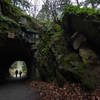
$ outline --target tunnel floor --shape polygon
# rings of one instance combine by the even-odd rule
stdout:
[[[9,81],[4,84],[0,85],[0,100],[39,100],[40,97],[39,96],[38,91],[37,93],[34,89],[33,91],[32,88],[26,85],[25,86],[25,81],[19,80],[11,80]]]

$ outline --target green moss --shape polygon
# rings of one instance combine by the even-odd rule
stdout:
[[[18,25],[14,20],[9,18],[5,16],[0,16],[0,22],[4,22],[5,24],[5,22],[9,24],[14,24],[12,25],[18,26]]]
[[[52,38],[53,36],[53,39],[58,37],[62,37],[63,33],[64,32],[59,32],[61,33],[57,33],[53,34]]]
[[[43,37],[43,41],[41,41],[41,42],[37,44],[37,47],[41,56],[40,59],[40,67],[43,67],[47,60],[47,56],[50,48],[50,40],[48,39],[50,39],[48,35],[49,34],[44,34],[42,35]]]
[[[54,51],[57,53],[55,54],[62,55],[67,51],[67,47],[66,49],[64,38],[61,36],[61,38],[59,34],[59,36],[57,36],[58,34],[54,36],[55,38],[54,37],[52,41],[54,41],[53,44]]]
[[[48,30],[54,34],[59,33],[63,33],[63,29],[62,29],[61,25],[53,23],[51,26],[50,25]]]
[[[34,28],[35,30],[40,31],[41,30],[40,23],[38,20],[33,17],[26,14],[22,14],[24,15],[21,15],[21,17],[26,19],[27,21],[28,26],[30,29]],[[22,18],[22,20],[23,20],[23,19]]]
[[[66,14],[79,15],[85,15],[85,17],[98,18],[100,19],[99,14],[100,16],[100,10],[96,10],[91,8],[86,8],[88,7],[81,8],[77,6],[70,6],[65,8],[63,13],[61,17],[62,20],[63,18]]]
[[[70,6],[67,8],[65,8],[65,12],[67,12],[71,14],[78,14],[85,13],[89,15],[94,15],[98,12],[97,11],[91,8],[85,8],[87,7],[81,8],[77,6]]]
[[[19,30],[19,26],[14,20],[4,16],[0,16],[0,28],[1,32],[9,34],[7,33],[11,32],[15,32],[18,28]]]
[[[88,64],[88,63],[87,59],[83,58],[83,62],[84,64]]]
[[[45,33],[53,35],[57,33],[63,33],[63,30],[61,26],[62,25],[56,24],[53,22],[47,22],[45,25],[44,23],[45,27],[44,29]]]
[[[22,17],[28,18],[26,19],[33,22],[37,20],[31,16],[27,15],[28,14],[23,14]]]
[[[56,31],[58,32],[62,31],[62,29],[60,25],[58,24],[54,24],[54,26],[53,26]]]
[[[91,79],[88,79],[88,75],[86,66],[83,64],[78,56],[79,55],[73,54],[70,55],[65,57],[62,57],[62,61],[61,62],[63,66],[63,68],[65,72],[65,73],[69,72],[73,73],[71,74],[73,79],[74,80],[70,79],[69,80],[69,81],[80,82],[82,85],[84,89],[89,89],[87,90],[94,88],[94,85],[92,81],[91,80],[93,79],[89,78]],[[73,66],[74,64],[74,68]],[[79,63],[76,63],[77,62]]]
[[[45,24],[51,23],[48,21],[40,21],[40,23]]]
[[[79,78],[80,76],[80,80],[82,78],[85,72],[85,68],[84,64],[79,64],[75,70],[75,72],[78,76]]]
[[[40,46],[39,51],[41,55],[40,62],[40,67],[43,67],[45,64],[47,60],[47,56],[49,51],[49,46],[47,45],[44,46],[46,47],[41,47]]]
[[[78,55],[74,54],[70,54],[69,56],[64,58],[64,62],[75,61],[75,60],[79,60]]]
[[[11,18],[12,19],[16,20],[17,22],[19,18],[21,17],[19,16],[23,14],[21,10],[14,6],[8,1],[10,0],[0,0],[1,8],[3,15],[4,15]]]
[[[47,55],[48,51],[49,51],[49,47],[50,47],[49,43],[45,44],[47,43],[42,42],[37,45],[39,51],[42,56]]]
[[[91,90],[94,89],[95,85],[94,86],[94,82],[92,82],[92,79],[90,75],[89,76],[89,72],[88,74],[87,71],[85,70],[87,70],[85,66],[83,65],[85,64],[79,64],[77,68],[77,70],[76,68],[74,74],[75,72],[75,76],[74,77],[78,80],[80,80],[81,84],[83,88],[83,89],[87,90]]]

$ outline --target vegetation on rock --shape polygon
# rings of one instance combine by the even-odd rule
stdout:
[[[98,72],[97,74],[93,74],[90,72],[93,66],[98,66],[99,56],[96,55],[99,54],[97,50],[99,46],[98,45],[100,40],[99,36],[100,28],[100,22],[98,22],[100,19],[99,14],[100,16],[100,11],[89,8],[83,7],[85,8],[81,8],[76,6],[71,6],[67,7],[62,15],[62,21],[56,20],[55,22],[51,21],[44,21],[40,22],[34,18],[28,15],[23,14],[21,10],[14,6],[7,0],[1,0],[0,3],[2,14],[0,17],[0,32],[2,33],[6,33],[6,37],[9,33],[15,33],[20,37],[21,34],[22,37],[27,36],[25,41],[24,42],[32,51],[32,60],[34,61],[34,58],[36,62],[32,62],[33,64],[32,68],[32,73],[36,73],[38,78],[38,79],[49,82],[56,80],[59,86],[62,87],[66,81],[78,83],[86,89],[91,89],[95,88],[95,82],[94,77],[100,73]],[[31,43],[26,41],[28,36],[29,40],[31,37],[33,40],[33,35],[37,32],[33,32],[33,30],[38,30],[36,31],[41,32],[39,36],[40,36],[38,43]],[[21,37],[22,38],[18,38],[18,39],[23,41],[23,38]],[[96,23],[94,24],[98,27],[92,26],[94,25],[93,23]],[[92,30],[90,30],[85,26],[87,26]],[[95,42],[94,39],[95,37],[97,37]],[[24,27],[24,30],[20,29]],[[97,21],[92,20],[94,19],[97,20]],[[93,48],[94,45],[96,49]],[[0,36],[1,40],[2,36]],[[93,42],[93,46],[91,45]],[[36,45],[36,50],[35,48]]]
[[[62,19],[64,15],[68,14],[73,15],[77,15],[77,16],[81,15],[85,17],[86,18],[90,17],[88,18],[94,18],[99,19],[100,11],[100,10],[97,10],[90,8],[85,7],[81,8],[77,6],[68,6],[70,7],[66,7],[64,10],[64,11],[62,15]]]

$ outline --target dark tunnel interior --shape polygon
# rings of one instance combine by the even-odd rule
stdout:
[[[29,44],[28,44],[21,40],[15,39],[8,39],[4,41],[1,41],[0,50],[0,81],[5,80],[9,75],[9,69],[11,65],[14,61],[24,61],[26,63],[27,67],[27,75],[28,79],[30,77],[31,69],[32,56],[32,52]]]

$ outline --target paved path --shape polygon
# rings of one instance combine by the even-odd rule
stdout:
[[[39,96],[37,92],[32,90],[32,88],[27,86],[22,82],[17,82],[19,81],[15,82],[11,82],[7,84],[0,85],[0,100],[39,100]]]

